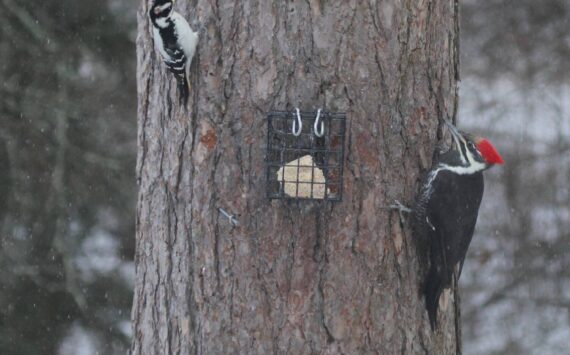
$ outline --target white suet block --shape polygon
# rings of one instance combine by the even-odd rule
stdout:
[[[277,171],[277,178],[280,183],[284,184],[284,193],[292,197],[323,199],[325,198],[325,184],[326,180],[322,170],[316,166],[311,155],[306,155],[298,159],[288,162]]]

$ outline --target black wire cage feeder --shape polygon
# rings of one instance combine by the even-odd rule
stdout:
[[[296,109],[292,111],[277,111],[268,113],[267,153],[266,157],[267,169],[266,173],[267,195],[270,199],[316,200],[327,201],[341,201],[343,190],[343,176],[344,150],[346,126],[346,113],[333,113],[320,110],[313,112],[304,112]]]

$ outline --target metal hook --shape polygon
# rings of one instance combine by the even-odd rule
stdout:
[[[296,112],[297,120],[293,120],[292,131],[293,135],[298,137],[301,133],[302,129],[302,124],[300,112],[299,108],[296,108]],[[297,122],[297,127],[296,125]]]
[[[324,122],[320,120],[321,111],[320,107],[317,112],[317,115],[314,124],[314,132],[317,137],[323,137],[324,133]],[[318,125],[320,121],[320,128],[319,130],[319,126]]]

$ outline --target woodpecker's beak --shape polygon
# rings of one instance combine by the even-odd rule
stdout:
[[[464,141],[462,136],[458,129],[447,119],[443,117],[444,122],[448,128],[456,145],[457,149],[459,149],[460,143],[460,141]]]

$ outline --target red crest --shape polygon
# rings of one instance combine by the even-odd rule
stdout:
[[[485,160],[488,164],[503,164],[504,160],[503,159],[495,148],[487,139],[483,139],[478,142],[477,147],[479,151],[482,155]]]

